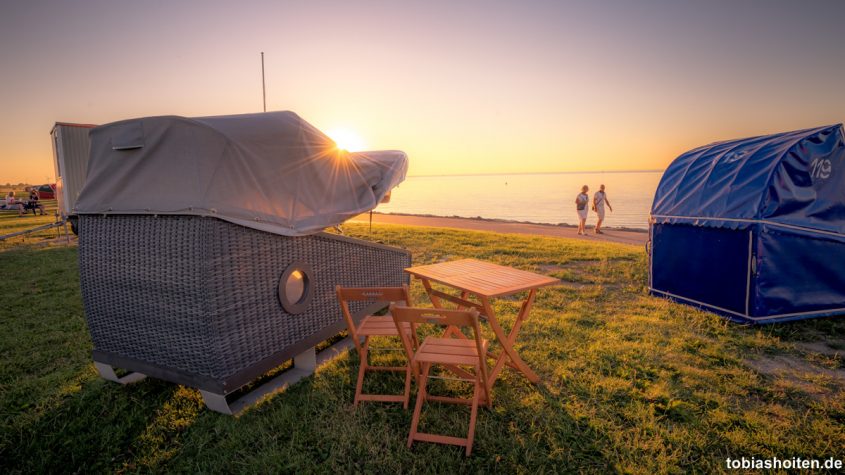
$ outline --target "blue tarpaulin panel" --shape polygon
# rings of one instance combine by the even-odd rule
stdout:
[[[652,209],[650,284],[652,293],[701,307],[739,320],[763,323],[841,314],[845,314],[845,166],[845,138],[841,124],[811,129],[716,143],[694,149],[680,156],[668,167],[657,189]]]
[[[752,315],[777,321],[790,320],[845,312],[845,236],[836,236],[809,232],[776,226],[762,225],[759,237],[756,292],[760,296],[757,300],[758,304]]]
[[[653,272],[652,288],[659,289],[668,297],[684,297],[690,303],[700,302],[721,310],[724,315],[745,314],[747,297],[746,292],[747,268],[749,249],[749,232],[737,232],[727,229],[698,227],[685,224],[669,225],[659,224],[654,226],[652,233],[653,262],[660,262],[659,272]],[[720,286],[710,285],[701,285],[702,282],[721,282]]]

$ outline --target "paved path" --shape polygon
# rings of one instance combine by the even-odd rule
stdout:
[[[422,216],[385,214],[373,213],[373,223],[381,223],[433,227],[442,227],[506,233],[539,235],[570,238],[588,241],[602,241],[641,246],[645,245],[648,238],[648,232],[626,231],[611,229],[605,229],[603,235],[596,235],[591,233],[587,236],[578,236],[575,226],[560,226],[541,224],[532,224],[469,218]],[[369,214],[361,214],[352,221],[369,222]]]

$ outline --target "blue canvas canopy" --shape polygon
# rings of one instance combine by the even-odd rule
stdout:
[[[772,322],[841,314],[845,314],[845,201],[845,141],[842,124],[711,144],[690,151],[678,157],[666,170],[655,194],[650,231],[650,292],[713,311],[739,321]]]

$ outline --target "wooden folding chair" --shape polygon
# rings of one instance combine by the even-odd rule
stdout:
[[[406,284],[401,287],[369,288],[345,288],[337,286],[336,291],[344,319],[347,325],[350,336],[354,343],[359,356],[360,362],[354,399],[355,407],[361,401],[402,402],[404,408],[408,408],[410,394],[411,374],[411,367],[409,363],[404,366],[377,366],[369,364],[368,358],[370,350],[403,351],[403,348],[370,348],[370,337],[376,336],[383,337],[399,336],[396,325],[390,315],[380,316],[367,315],[356,326],[349,307],[349,301],[386,302],[401,302],[411,306],[410,292]],[[405,386],[403,395],[364,394],[362,390],[366,371],[405,371]],[[403,326],[406,336],[411,337],[416,349],[416,335],[414,329],[409,323]]]
[[[421,366],[418,393],[407,443],[409,449],[415,440],[445,444],[465,446],[467,456],[471,455],[478,407],[482,394],[487,406],[491,407],[491,399],[488,394],[486,357],[488,340],[481,338],[478,309],[454,310],[413,308],[391,305],[390,311],[397,328],[402,328],[406,325],[413,326],[415,332],[419,324],[432,324],[454,328],[472,328],[473,338],[427,337],[415,352],[412,344],[414,340],[404,331],[400,335],[415,375]],[[467,439],[417,432],[423,401],[430,401],[471,405],[471,412]],[[472,378],[444,378],[470,382],[474,384],[473,397],[469,399],[429,395],[426,386],[429,378],[436,378],[429,375],[432,364],[473,368]]]

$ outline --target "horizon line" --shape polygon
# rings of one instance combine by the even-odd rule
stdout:
[[[568,174],[604,173],[649,173],[664,172],[666,169],[636,169],[632,170],[598,170],[576,171],[559,171],[537,172],[498,172],[476,173],[454,173],[434,174],[412,175],[406,176],[410,178],[443,177],[454,176],[491,176],[514,175],[545,175]]]

